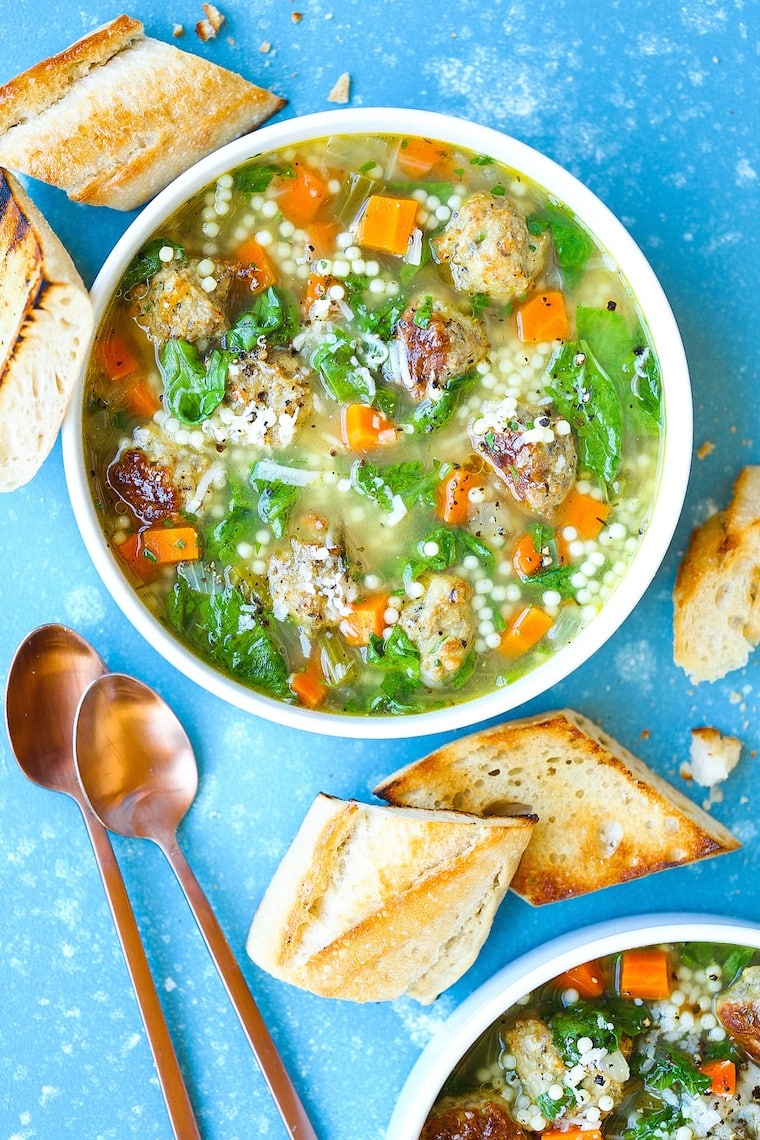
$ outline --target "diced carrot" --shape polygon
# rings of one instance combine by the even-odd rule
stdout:
[[[599,963],[595,961],[590,961],[571,968],[557,978],[557,983],[560,989],[575,989],[582,998],[593,998],[601,996],[604,991],[604,982],[603,973]]]
[[[139,555],[140,545],[140,537],[137,532],[133,532],[121,543],[113,547],[117,553],[129,566],[134,573],[140,577],[145,576],[143,572],[144,567],[140,565]],[[143,566],[148,567],[147,562]]]
[[[354,647],[369,645],[371,633],[381,637],[385,626],[384,614],[388,607],[388,594],[378,594],[366,598],[361,601],[351,605],[349,614],[342,619],[339,625],[339,631],[347,642]]]
[[[400,168],[410,177],[416,178],[429,173],[435,169],[448,170],[451,164],[451,153],[449,149],[440,143],[424,138],[413,138],[403,138],[397,153],[397,161]]]
[[[173,527],[153,527],[139,532],[140,544],[139,555],[148,561],[160,564],[166,564],[188,560],[197,560],[200,556],[197,533],[191,525]]]
[[[276,273],[262,246],[254,237],[249,237],[239,247],[236,254],[237,258],[242,265],[252,267],[256,270],[255,279],[252,283],[251,291],[257,294],[277,281]]]
[[[306,228],[308,242],[312,256],[323,257],[335,251],[336,238],[342,227],[338,222],[328,221],[321,222],[313,221]]]
[[[356,235],[357,243],[375,249],[399,255],[405,254],[416,223],[418,203],[415,199],[401,199],[377,195],[371,195],[360,220]]]
[[[540,552],[536,549],[533,537],[530,533],[524,533],[517,542],[514,549],[512,559],[515,570],[520,578],[528,578],[542,567],[542,557]]]
[[[319,706],[324,700],[327,690],[320,668],[316,660],[309,660],[304,670],[292,674],[289,680],[289,686],[298,699],[300,703],[312,708]]]
[[[516,309],[516,321],[518,338],[524,343],[539,343],[556,339],[565,340],[569,337],[569,323],[563,294],[558,291],[545,291],[533,295]]]
[[[572,1127],[564,1130],[554,1129],[544,1131],[541,1135],[543,1140],[603,1140],[601,1130],[594,1128],[588,1128]]]
[[[736,1065],[731,1059],[718,1059],[706,1062],[701,1067],[701,1072],[711,1078],[712,1082],[710,1094],[716,1096],[733,1096],[736,1089]]]
[[[145,377],[141,377],[128,385],[125,391],[125,403],[130,411],[136,416],[142,419],[147,419],[153,416],[162,404],[159,397]]]
[[[471,488],[479,481],[475,473],[464,467],[457,467],[446,477],[440,481],[436,489],[436,513],[443,521],[456,526],[464,526],[468,521],[470,505],[468,494]]]
[[[501,638],[500,647],[501,651],[511,656],[518,656],[535,646],[545,635],[554,623],[554,619],[547,613],[539,607],[529,604],[512,616]]]
[[[331,286],[337,283],[338,279],[330,275],[311,274],[307,280],[306,289],[303,298],[303,304],[307,312],[315,301],[325,298]]]
[[[563,503],[555,519],[556,528],[572,527],[577,533],[578,538],[586,540],[596,539],[601,531],[610,513],[610,505],[588,495],[573,489]]]
[[[620,960],[618,984],[620,995],[626,998],[649,1000],[663,1000],[669,997],[671,990],[671,973],[669,956],[664,949],[655,948],[626,950],[622,955]]]
[[[124,336],[114,329],[110,334],[99,342],[99,353],[104,370],[109,378],[113,380],[121,380],[135,373],[140,367],[138,360]]]
[[[328,185],[315,170],[301,162],[295,161],[293,165],[294,177],[283,179],[277,201],[282,213],[296,226],[303,227],[312,222],[329,195]]]
[[[395,427],[382,411],[366,404],[355,403],[343,406],[341,414],[341,431],[344,444],[355,451],[366,451],[381,446],[386,446],[395,442],[397,435]]]

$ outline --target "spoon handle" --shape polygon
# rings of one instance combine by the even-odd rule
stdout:
[[[160,844],[180,883],[235,1011],[239,1019],[272,1096],[290,1136],[298,1140],[317,1140],[317,1136],[287,1072],[219,923],[202,889],[176,841],[172,840]]]
[[[84,800],[80,805],[129,972],[151,1049],[172,1127],[177,1140],[201,1140],[200,1133],[149,966],[131,905],[107,831]]]

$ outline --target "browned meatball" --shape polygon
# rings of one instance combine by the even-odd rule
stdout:
[[[523,1140],[527,1134],[511,1117],[505,1105],[494,1098],[484,1094],[464,1097],[450,1097],[443,1100],[436,1106],[423,1128],[420,1140]]]
[[[160,522],[177,514],[181,505],[180,494],[173,481],[171,470],[167,467],[150,462],[144,452],[138,449],[130,448],[121,453],[107,470],[106,481],[113,491],[130,506],[137,518],[146,523]]]
[[[749,1057],[760,1064],[760,966],[749,966],[743,970],[739,978],[718,999],[716,1005],[716,1013],[729,1035],[742,1046]]]
[[[435,397],[436,391],[444,388],[449,380],[468,372],[487,356],[489,347],[484,325],[479,319],[467,316],[445,305],[436,299],[429,303],[425,298],[416,301],[406,309],[397,323],[395,331],[403,358],[400,377],[392,376],[393,381],[400,381],[416,401]]]
[[[270,557],[268,569],[268,583],[275,619],[282,620],[290,616],[309,637],[327,627],[336,627],[347,611],[349,588],[345,559],[341,550],[327,543],[303,542],[294,538],[290,542],[290,549]]]
[[[221,336],[228,327],[223,304],[230,281],[229,274],[225,273],[214,291],[208,292],[201,286],[201,280],[193,263],[170,263],[155,274],[142,294],[135,295],[134,306],[137,320],[152,340],[160,343],[173,338],[181,338],[190,342]]]
[[[438,573],[421,580],[425,590],[419,599],[407,600],[400,611],[399,624],[420,653],[421,677],[426,684],[433,686],[443,684],[457,673],[467,658],[474,636],[474,622],[471,604],[472,588],[465,580],[448,574]]]
[[[548,231],[538,236],[530,234],[524,217],[507,198],[498,199],[487,193],[477,193],[466,199],[452,216],[444,231],[433,243],[436,254],[441,262],[448,263],[456,289],[468,293],[485,293],[498,296],[504,300],[513,300],[531,292],[546,262],[551,239]]]
[[[238,413],[243,413],[252,427],[256,443],[273,447],[285,447],[290,445],[312,407],[311,388],[311,374],[298,357],[287,349],[262,346],[242,356],[229,365],[226,398],[231,407]]]
[[[469,434],[473,446],[504,481],[515,499],[540,516],[550,518],[561,504],[575,483],[577,466],[577,456],[574,441],[566,421],[542,408],[535,409],[507,400],[500,405],[485,408],[483,414],[471,424]]]

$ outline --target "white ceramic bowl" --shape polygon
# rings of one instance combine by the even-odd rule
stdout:
[[[201,686],[238,707],[285,725],[337,736],[383,738],[424,735],[472,725],[514,709],[552,687],[587,660],[621,625],[645,592],[665,556],[683,505],[690,467],[692,439],[692,401],[686,360],[675,319],[655,274],[628,232],[589,189],[543,154],[500,132],[446,115],[385,108],[336,110],[270,124],[218,150],[185,172],[149,203],[120,239],[103,266],[91,290],[97,325],[126,267],[143,244],[181,204],[222,173],[263,152],[336,133],[400,133],[438,138],[488,155],[521,172],[553,194],[583,220],[618,265],[642,308],[660,364],[666,428],[664,453],[651,523],[621,583],[600,612],[572,641],[531,672],[498,691],[452,707],[408,716],[346,717],[292,706],[255,692],[210,667],[177,641],[139,600],[105,541],[91,495],[82,446],[82,388],[75,395],[63,429],[63,454],[70,497],[83,540],[108,590],[129,620],[164,657]]]
[[[416,1062],[402,1090],[387,1130],[386,1140],[418,1140],[423,1125],[449,1074],[482,1033],[520,998],[570,968],[590,960],[631,948],[671,942],[711,942],[760,948],[760,925],[718,916],[675,913],[648,915],[608,921],[567,934],[538,947],[506,966],[467,998],[444,1023]]]

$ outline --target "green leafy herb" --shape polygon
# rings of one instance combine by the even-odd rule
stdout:
[[[500,197],[504,196],[506,192],[504,186],[500,184],[496,184],[491,188],[491,192],[492,196],[496,197]]]
[[[167,408],[183,425],[196,425],[207,419],[221,403],[225,393],[226,363],[223,355],[216,350],[212,353],[207,367],[202,360],[195,346],[180,338],[172,338],[166,342],[159,355],[159,365],[164,385]]]
[[[681,954],[683,963],[693,969],[705,969],[715,964],[721,967],[722,982],[729,983],[749,964],[756,952],[751,948],[730,944],[721,945],[713,943],[689,943],[683,947]]]
[[[541,592],[549,590],[555,590],[564,598],[572,597],[574,592],[570,579],[576,571],[575,567],[569,565],[565,566],[554,565],[538,571],[522,581],[525,586],[532,587]]]
[[[125,293],[138,284],[150,280],[164,265],[159,255],[162,248],[169,247],[174,250],[174,261],[183,261],[185,257],[184,249],[179,243],[167,238],[159,237],[151,240],[139,250],[128,266],[122,278],[119,289],[120,295]]]
[[[493,157],[483,154],[479,154],[470,159],[470,165],[484,167],[494,164],[495,160]]]
[[[262,338],[271,345],[280,345],[289,343],[297,333],[300,326],[297,307],[292,297],[287,291],[271,285],[257,297],[252,308],[239,315],[224,338],[224,346],[232,352],[250,352]]]
[[[181,563],[173,591],[167,602],[168,619],[173,627],[180,632],[213,664],[242,680],[286,701],[292,701],[293,697],[288,684],[288,668],[284,657],[269,630],[269,624],[237,587],[224,585],[209,566],[201,576],[195,563],[189,573]]]
[[[441,525],[418,542],[416,555],[406,563],[403,572],[403,579],[405,583],[415,580],[428,571],[444,571],[469,554],[473,555],[488,568],[493,566],[496,557],[490,547],[478,537],[458,527],[448,527]],[[426,553],[425,549],[429,545],[437,547],[436,553]]]
[[[575,1065],[581,1057],[576,1043],[582,1037],[588,1037],[595,1046],[613,1052],[618,1049],[622,1034],[634,1036],[651,1023],[651,1016],[645,1006],[623,1001],[612,1001],[602,1004],[581,1001],[554,1014],[549,1021],[553,1041],[568,1065]]]
[[[292,167],[266,163],[252,163],[236,170],[234,174],[234,180],[236,188],[246,193],[262,193],[267,190],[274,177],[295,178],[295,173]]]
[[[574,428],[579,448],[579,461],[581,469],[596,474],[605,484],[611,484],[621,460],[623,417],[620,397],[614,384],[595,358],[585,340],[576,340],[562,345],[554,354],[548,366],[550,383],[547,389],[560,413]]]
[[[374,382],[367,368],[359,363],[355,342],[339,328],[330,333],[312,355],[311,360],[312,367],[319,372],[327,391],[332,398],[341,403],[358,402],[371,403],[375,390]]]
[[[366,655],[367,663],[379,668],[400,672],[411,681],[420,681],[420,654],[402,627],[396,623],[387,641],[375,634],[370,634],[370,640]]]
[[[241,542],[250,540],[255,530],[256,522],[255,516],[249,511],[244,509],[232,509],[213,529],[204,542],[206,556],[224,566],[230,566],[240,561],[237,548]]]
[[[255,464],[250,477],[251,484],[259,493],[257,512],[260,520],[270,527],[275,537],[279,538],[283,537],[292,508],[296,501],[298,487],[280,481],[263,478],[256,472],[260,464]]]
[[[660,1092],[675,1087],[693,1097],[705,1092],[711,1087],[712,1078],[700,1071],[684,1053],[677,1049],[673,1042],[659,1041],[651,1058],[647,1057],[645,1065],[640,1058],[637,1068],[647,1088],[653,1091]]]
[[[576,1099],[574,1093],[569,1089],[564,1091],[560,1098],[556,1100],[547,1093],[539,1094],[535,1101],[541,1111],[541,1115],[548,1121],[554,1121],[560,1114],[564,1108],[575,1105]]]
[[[480,316],[490,304],[490,296],[486,293],[476,293],[469,296],[469,300],[473,315]]]
[[[409,680],[404,674],[396,671],[392,671],[387,673],[380,685],[378,694],[373,698],[369,705],[369,711],[376,714],[397,715],[405,715],[419,712],[422,706],[419,698],[420,688],[418,684]]]
[[[471,372],[448,380],[438,401],[424,400],[415,407],[410,420],[413,429],[416,434],[429,434],[442,428],[450,421],[463,395],[471,388],[477,377],[477,373]]]
[[[529,232],[537,236],[549,229],[553,239],[557,261],[562,271],[564,284],[569,289],[574,288],[594,250],[594,243],[588,234],[578,226],[572,218],[559,209],[550,207],[538,215],[532,215],[527,221]]]
[[[587,342],[602,367],[618,387],[624,402],[630,403],[657,425],[661,422],[661,386],[657,358],[646,344],[638,325],[632,332],[621,313],[615,310],[579,306],[576,312],[577,337]]]
[[[687,1123],[679,1108],[670,1104],[661,1109],[641,1115],[635,1123],[623,1132],[623,1140],[661,1140],[665,1137],[673,1136],[679,1128]]]
[[[418,327],[425,330],[429,327],[433,312],[433,297],[427,294],[414,312],[413,323]]]
[[[378,305],[372,305],[367,302],[367,290],[371,279],[365,275],[351,274],[342,280],[346,301],[353,312],[356,326],[363,331],[380,337],[385,340],[389,339],[398,320],[407,305],[406,297],[402,294],[387,298]]]
[[[384,511],[389,512],[394,509],[396,496],[400,496],[404,504],[408,507],[417,502],[430,507],[435,500],[435,490],[439,481],[439,474],[437,466],[430,472],[426,472],[420,461],[408,461],[403,463],[381,467],[358,459],[351,467],[351,483],[355,490],[376,502]]]

